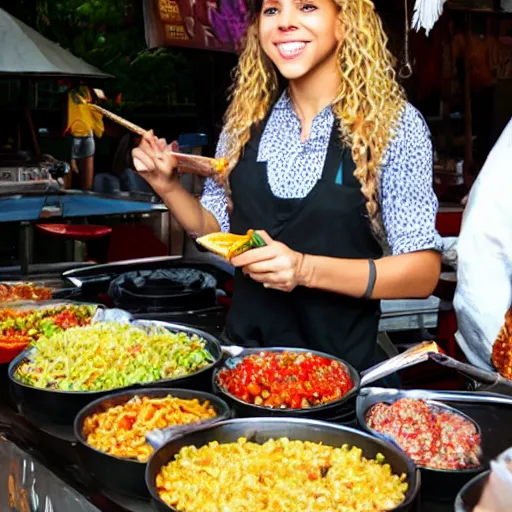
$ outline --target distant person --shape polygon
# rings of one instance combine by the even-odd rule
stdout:
[[[104,132],[103,115],[94,109],[89,107],[88,103],[93,103],[97,98],[94,92],[87,86],[79,85],[81,86],[71,88],[68,93],[68,117],[66,130],[72,137],[71,168],[77,170],[80,178],[80,188],[87,191],[93,188],[94,171],[95,137],[101,138]]]
[[[116,194],[122,192],[140,192],[153,195],[156,195],[153,190],[134,168],[132,156],[132,150],[140,144],[141,138],[139,135],[129,132],[122,137],[120,141],[114,157],[112,172],[97,174],[94,179],[93,190],[98,193],[109,194]]]
[[[490,153],[471,190],[467,203],[457,247],[457,286],[454,303],[458,324],[456,339],[468,360],[473,364],[484,369],[493,370],[491,359],[493,345],[504,322],[505,315],[512,303],[512,201],[509,194],[512,189],[512,173],[510,167],[512,160],[512,119]]]

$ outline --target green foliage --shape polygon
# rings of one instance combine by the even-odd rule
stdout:
[[[192,77],[184,55],[180,50],[163,50],[151,51],[147,50],[144,34],[142,4],[141,0],[35,0],[36,6],[37,29],[45,35],[87,62],[116,77],[116,84],[106,84],[106,90],[115,95],[119,90],[123,95],[124,105],[137,106],[141,104],[165,105],[169,106],[191,102],[190,91],[194,90]]]

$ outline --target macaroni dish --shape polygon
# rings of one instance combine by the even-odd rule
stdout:
[[[156,479],[156,485],[160,497],[165,503],[181,512],[338,512],[379,512],[393,509],[404,500],[408,485],[405,481],[406,475],[394,475],[382,455],[378,455],[376,461],[363,458],[361,449],[347,446],[336,448],[312,442],[292,441],[286,438],[268,441],[260,445],[241,437],[237,442],[225,444],[213,442],[200,448],[189,446],[182,448],[173,461],[162,468]]]
[[[216,411],[207,400],[203,404],[197,399],[181,399],[169,395],[161,398],[135,397],[124,404],[113,407],[104,412],[93,414],[84,420],[83,434],[88,444],[94,448],[113,456],[136,459],[140,462],[146,462],[154,450],[146,441],[146,434],[152,430],[199,422],[213,418],[217,416]]]

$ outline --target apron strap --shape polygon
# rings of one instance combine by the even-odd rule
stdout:
[[[272,109],[270,109],[269,113],[261,122],[257,124],[253,124],[251,127],[251,134],[250,139],[248,144],[255,153],[258,154],[261,138],[271,114]]]

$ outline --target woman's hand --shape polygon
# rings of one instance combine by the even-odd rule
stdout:
[[[263,283],[264,287],[278,290],[288,292],[292,291],[295,287],[301,284],[300,272],[304,255],[292,250],[284,244],[273,240],[266,232],[262,231],[257,232],[263,239],[268,244],[264,247],[250,250],[236,257],[232,258],[231,263],[236,267],[241,267],[244,273],[249,276],[255,281]]]
[[[132,150],[132,155],[135,168],[146,180],[159,195],[165,194],[178,182],[176,173],[177,163],[176,159],[167,150],[167,143],[165,139],[158,139],[151,131],[146,133],[138,147]],[[171,144],[171,151],[178,151],[177,142]]]

